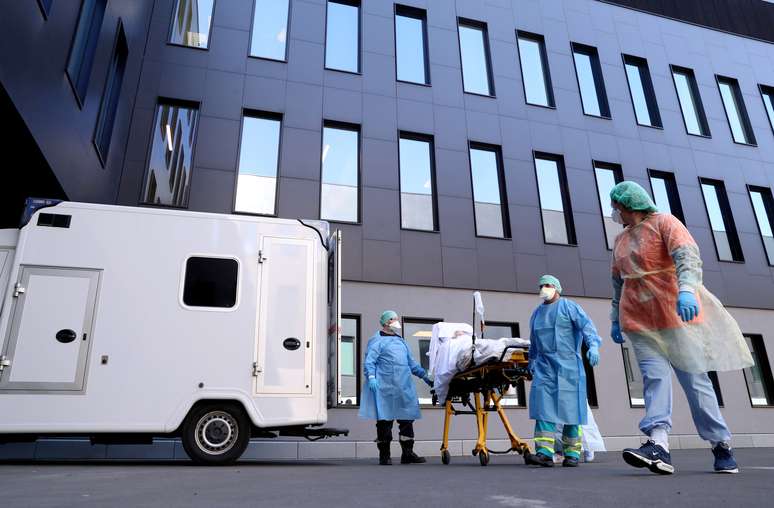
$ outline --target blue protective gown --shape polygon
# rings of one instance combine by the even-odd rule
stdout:
[[[364,419],[387,420],[414,420],[422,418],[412,374],[421,378],[426,377],[426,372],[414,359],[404,339],[400,336],[382,335],[378,332],[369,340],[364,365],[365,382],[361,394],[361,403],[358,415]],[[375,393],[368,387],[367,379],[374,374],[379,384],[379,390]]]
[[[581,350],[582,340],[589,347],[599,347],[601,340],[591,320],[577,303],[563,298],[551,304],[542,304],[534,311],[530,320],[531,342],[529,353],[529,367],[533,374],[529,400],[530,418],[558,424],[577,425],[587,425],[586,382]]]

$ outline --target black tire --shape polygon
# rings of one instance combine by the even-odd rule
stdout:
[[[489,453],[484,450],[480,450],[478,454],[479,459],[481,467],[482,466],[487,466],[489,462]]]
[[[250,422],[241,405],[233,403],[211,403],[198,406],[190,411],[182,427],[182,444],[185,451],[194,463],[202,465],[226,465],[234,463],[243,453],[249,442],[251,430]]]
[[[450,452],[447,450],[442,450],[441,455],[442,464],[447,465],[450,463],[451,459]]]

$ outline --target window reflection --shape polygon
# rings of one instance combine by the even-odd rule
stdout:
[[[432,325],[438,321],[430,320],[403,320],[403,326],[404,338],[413,357],[426,371],[429,367],[429,359],[427,356],[432,335]],[[432,404],[431,388],[423,381],[415,376],[412,377],[420,404]]]
[[[484,337],[487,339],[495,339],[515,337],[519,337],[519,323],[501,323],[487,322],[485,328]],[[514,386],[509,387],[501,401],[501,406],[522,407],[526,407],[526,392],[523,378]]]
[[[395,35],[397,70],[397,80],[423,84],[428,84],[427,65],[425,60],[426,50],[425,30],[426,16],[423,11],[405,8],[399,5],[395,17]]]
[[[276,183],[277,174],[281,123],[279,119],[245,116],[242,131],[235,207],[235,211],[259,214],[275,215]]]
[[[326,68],[354,72],[359,72],[359,3],[342,1],[338,2],[329,0],[327,4],[327,22],[325,64]]]
[[[321,218],[327,220],[350,222],[358,222],[359,198],[359,132],[353,128],[345,128],[326,126],[323,131],[321,202]]]
[[[551,91],[543,38],[541,36],[519,33],[518,38],[519,55],[526,100],[530,104],[546,106],[553,106],[553,99]]]
[[[146,184],[143,199],[144,203],[183,207],[187,206],[189,190],[193,145],[199,112],[195,108],[169,104],[160,104],[157,109],[151,144]]]
[[[644,398],[644,385],[641,373],[634,353],[628,345],[622,345],[622,350],[624,366],[630,400],[630,405],[634,407],[643,407],[645,403]]]
[[[702,191],[718,255],[720,261],[744,261],[741,248],[734,224],[724,187],[722,182],[702,179],[701,183]]]
[[[590,115],[601,116],[601,111],[593,75],[591,64],[591,59],[590,55],[574,52],[574,58],[584,112]]]
[[[478,148],[471,147],[469,151],[472,177],[476,231],[477,235],[502,238],[510,235],[507,220],[507,213],[504,209],[503,196],[501,185],[502,180],[498,152],[492,149]]]
[[[432,231],[436,229],[435,218],[433,170],[432,165],[432,145],[430,141],[401,136],[399,145],[400,159],[401,224],[402,228]]]
[[[623,231],[623,226],[612,221],[612,210],[610,198],[610,193],[614,186],[622,180],[621,171],[620,166],[605,163],[595,162],[594,167],[599,198],[601,207],[607,246],[608,250],[613,248],[615,239],[618,234]]]
[[[755,139],[749,121],[737,80],[718,76],[718,85],[732,134],[733,140],[738,143],[747,144],[755,144]]]
[[[255,0],[250,56],[279,60],[285,60],[286,52],[289,0]]]
[[[745,335],[745,340],[753,358],[754,366],[744,369],[744,375],[748,390],[752,406],[765,406],[774,405],[774,383],[763,339],[760,335]]]
[[[342,316],[341,323],[342,329],[339,350],[339,371],[340,375],[339,396],[338,404],[342,405],[358,405],[358,382],[360,375],[358,362],[360,337],[359,330],[359,318]]]
[[[535,161],[545,240],[547,243],[574,244],[574,236],[571,232],[570,215],[565,206],[567,199],[565,195],[563,168],[558,157],[536,157]]]
[[[761,85],[760,87],[763,101],[769,120],[771,126],[774,131],[774,87],[767,86]]]
[[[702,126],[702,120],[699,112],[701,108],[698,98],[694,94],[695,79],[692,73],[674,68],[673,75],[679,101],[686,127],[687,133],[695,135],[707,135]]]
[[[774,266],[774,234],[771,232],[774,227],[774,200],[770,189],[766,189],[750,188],[750,196],[753,204],[753,208],[762,238],[767,256],[769,265]]]
[[[459,40],[462,65],[464,91],[484,95],[493,95],[491,80],[489,73],[488,48],[486,39],[487,33],[485,25],[465,24],[461,22],[458,27]]]
[[[169,43],[178,44],[198,48],[207,48],[209,41],[209,35],[213,12],[214,0],[177,0],[174,12]]]

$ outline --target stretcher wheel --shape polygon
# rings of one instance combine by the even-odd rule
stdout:
[[[489,462],[489,453],[484,450],[480,450],[478,454],[479,459],[481,467],[482,466],[487,466]]]
[[[441,455],[442,464],[447,465],[450,463],[451,459],[450,452],[447,450],[442,450]]]

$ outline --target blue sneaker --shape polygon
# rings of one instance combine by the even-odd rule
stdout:
[[[738,473],[739,469],[730,446],[726,443],[721,442],[711,449],[715,458],[714,465],[714,471],[720,473]]]
[[[638,449],[630,448],[624,449],[623,454],[624,461],[631,466],[640,468],[647,467],[651,472],[664,475],[673,474],[675,470],[671,463],[671,455],[662,446],[658,445],[652,440],[649,440]]]

